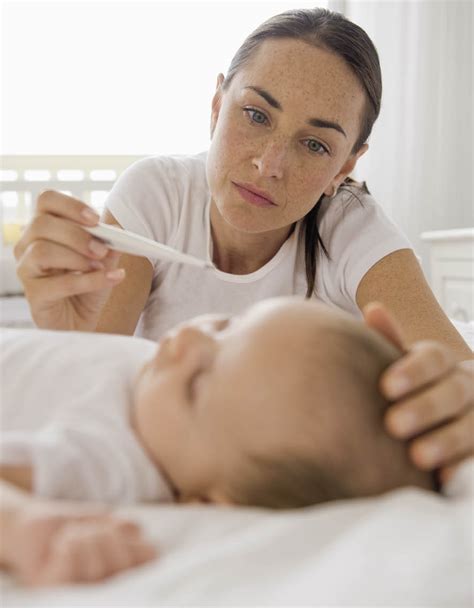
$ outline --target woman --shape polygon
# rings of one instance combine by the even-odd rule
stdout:
[[[389,430],[403,440],[420,435],[412,446],[412,456],[419,467],[434,468],[455,463],[473,452],[472,428],[474,399],[472,355],[438,305],[425,280],[409,242],[385,216],[365,188],[347,177],[368,148],[367,139],[380,110],[381,78],[377,52],[364,31],[340,15],[321,9],[290,11],[269,20],[248,37],[232,61],[226,78],[220,73],[211,111],[211,145],[208,153],[194,156],[144,159],[128,169],[117,182],[108,199],[103,221],[134,231],[202,257],[211,257],[218,271],[201,273],[182,265],[156,264],[145,258],[124,255],[119,258],[80,227],[98,221],[81,202],[55,192],[46,192],[38,198],[37,212],[15,248],[19,274],[36,324],[40,327],[133,334],[141,315],[139,334],[155,339],[177,322],[203,312],[238,312],[250,303],[266,297],[289,294],[315,297],[359,315],[364,311],[367,323],[410,348],[403,362],[388,373],[381,387],[389,398],[399,400],[386,419]],[[393,321],[382,306],[365,309],[375,299],[391,310]]]

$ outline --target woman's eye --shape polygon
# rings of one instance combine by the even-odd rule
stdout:
[[[327,149],[321,144],[316,140],[312,139],[305,140],[307,143],[307,147],[310,152],[314,152],[314,153],[322,155],[327,154],[329,153]]]
[[[265,114],[257,110],[255,110],[251,108],[244,108],[244,111],[250,119],[250,122],[258,124],[264,124],[267,119],[266,118]]]

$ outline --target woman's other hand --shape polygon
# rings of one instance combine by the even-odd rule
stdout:
[[[440,469],[441,482],[446,482],[454,471],[458,463],[474,455],[474,360],[459,362],[450,349],[437,342],[427,340],[414,343],[403,357],[387,369],[381,378],[380,384],[382,392],[387,399],[394,402],[386,414],[386,427],[391,435],[402,440],[411,440],[409,450],[412,460],[419,468],[427,470]],[[384,306],[378,303],[371,303],[363,309],[366,324],[380,333],[404,351],[402,335],[399,326]]]
[[[14,576],[22,583],[29,586],[45,586],[95,582],[144,563],[156,557],[155,549],[144,540],[137,525],[94,506],[42,502],[29,500],[23,506],[10,515],[9,524],[3,536],[5,558],[5,565]]]
[[[112,288],[124,278],[124,270],[117,268],[120,254],[111,250],[80,226],[95,226],[100,218],[93,210],[81,201],[55,191],[45,191],[38,197],[35,214],[13,249],[17,263],[17,273],[23,285],[34,322],[40,328],[53,329],[93,331]]]

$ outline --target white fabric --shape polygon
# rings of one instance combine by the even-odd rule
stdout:
[[[472,494],[473,474],[472,463],[467,463],[451,485],[459,493],[449,499],[424,491],[412,489],[399,490],[378,498],[340,502],[299,510],[276,513],[263,510],[228,507],[169,505],[134,508],[123,512],[142,524],[146,536],[154,541],[161,556],[154,562],[96,585],[78,585],[52,590],[24,591],[3,577],[2,600],[10,608],[73,607],[165,606],[200,607],[255,606],[412,607],[472,607]]]
[[[0,359],[2,372],[0,461],[4,464],[32,465],[35,493],[43,497],[88,500],[128,504],[143,501],[173,499],[169,488],[138,442],[132,430],[129,417],[132,382],[141,365],[155,352],[156,344],[148,340],[115,335],[24,329],[2,329],[0,333]]]
[[[210,196],[206,175],[206,152],[191,156],[156,156],[137,161],[120,176],[108,197],[106,205],[122,227],[204,259],[212,259],[212,239],[210,235]],[[202,270],[189,266],[159,262],[155,263],[152,289],[136,333],[151,339],[159,339],[167,329],[188,318],[209,312],[238,313],[248,306],[264,298],[282,295],[305,295],[304,234],[301,220],[292,234],[272,259],[256,272],[245,275],[235,275],[216,270]],[[317,298],[361,318],[355,299],[360,280],[377,261],[395,250],[411,247],[409,241],[389,219],[372,197],[356,190],[362,204],[342,191],[332,200],[324,198],[321,212],[320,233],[332,261],[321,255],[317,259]]]

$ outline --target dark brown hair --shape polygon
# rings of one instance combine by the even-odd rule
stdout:
[[[372,42],[364,30],[339,13],[320,8],[290,10],[272,17],[266,21],[247,37],[233,58],[222,86],[223,90],[227,89],[238,70],[244,66],[255,51],[267,39],[297,39],[334,53],[343,59],[356,76],[366,92],[366,102],[361,122],[359,136],[352,150],[352,154],[356,153],[367,140],[380,110],[382,89],[381,71],[377,52]],[[323,194],[303,220],[305,228],[305,260],[307,284],[306,298],[313,296],[316,274],[316,261],[319,243],[327,258],[329,256],[318,230],[318,215]],[[360,185],[347,177],[340,189],[348,190],[351,196],[357,197],[353,191],[358,189],[368,193],[365,183]]]

